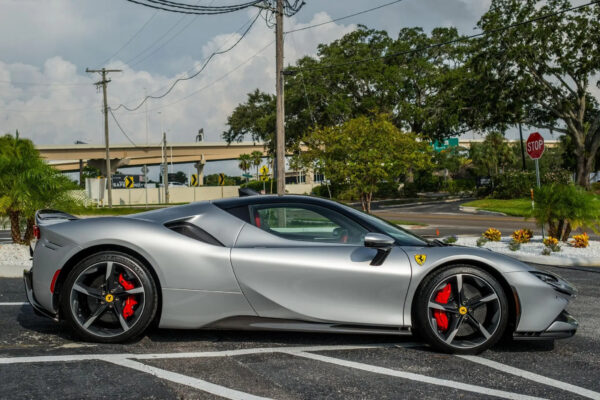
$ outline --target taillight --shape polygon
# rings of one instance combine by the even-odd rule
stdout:
[[[41,237],[40,230],[39,226],[35,225],[33,227],[33,235],[38,241]]]

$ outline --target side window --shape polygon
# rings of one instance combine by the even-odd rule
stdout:
[[[256,226],[268,232],[286,239],[324,243],[353,244],[362,244],[367,230],[351,219],[328,208],[312,205],[295,205],[275,204],[263,206],[255,206],[251,207],[252,223]]]

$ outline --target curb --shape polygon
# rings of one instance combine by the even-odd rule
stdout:
[[[505,213],[492,211],[482,210],[476,207],[464,206],[460,205],[462,206],[459,206],[459,210],[466,213],[475,213],[491,215],[504,216],[508,216]]]
[[[20,265],[2,264],[0,267],[0,278],[23,278],[23,269],[29,269],[32,265]]]

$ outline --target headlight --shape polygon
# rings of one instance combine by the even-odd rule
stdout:
[[[575,296],[577,294],[577,290],[566,281],[557,275],[546,272],[538,271],[529,271],[534,275],[541,280],[551,286],[556,290],[560,292],[571,296]]]

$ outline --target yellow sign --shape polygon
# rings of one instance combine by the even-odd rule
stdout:
[[[260,170],[260,177],[259,175],[260,180],[264,182],[269,180],[269,168],[265,165],[263,165]]]
[[[126,176],[125,179],[125,184],[126,188],[133,188],[134,186],[134,180],[133,176]]]
[[[422,265],[425,263],[427,256],[424,254],[418,254],[414,256],[417,263],[417,264]]]
[[[220,186],[224,186],[225,184],[225,175],[224,173],[220,173],[219,175],[218,182]]]
[[[198,179],[197,174],[192,174],[191,177],[190,182],[190,186],[194,187],[197,186],[198,186]]]

